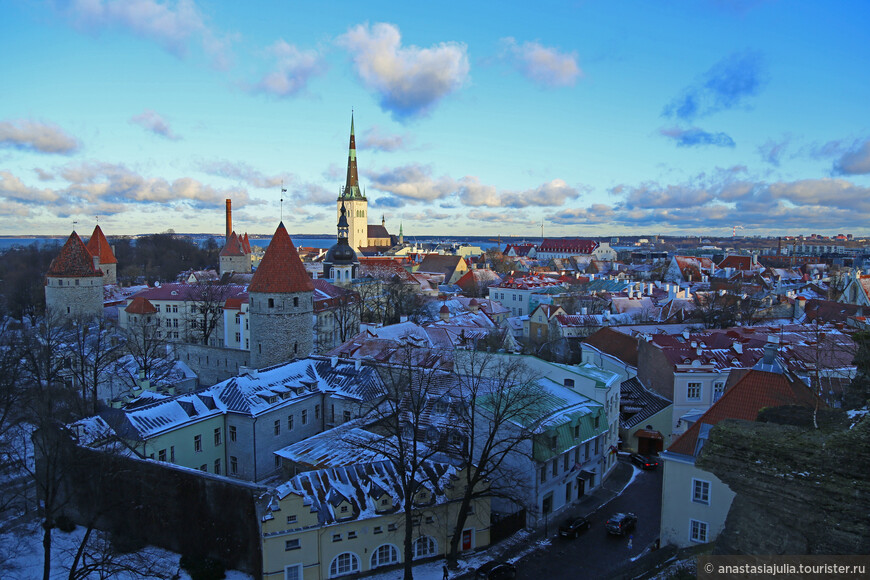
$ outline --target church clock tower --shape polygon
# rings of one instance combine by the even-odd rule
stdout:
[[[360,190],[358,177],[353,116],[352,114],[346,183],[337,201],[337,218],[341,219],[341,209],[344,204],[348,226],[348,245],[355,250],[368,245],[367,199]]]

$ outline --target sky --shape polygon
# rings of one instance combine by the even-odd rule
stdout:
[[[338,2],[150,0],[0,0],[0,235],[89,233],[97,222],[108,236],[160,232],[223,233],[225,199],[232,198],[235,231],[270,235],[282,219],[290,234],[327,234],[335,232],[337,195],[344,182],[352,111],[354,117],[360,182],[369,200],[369,220],[407,236],[469,235],[537,237],[544,236],[870,234],[870,4],[863,1],[738,0],[473,2]]]

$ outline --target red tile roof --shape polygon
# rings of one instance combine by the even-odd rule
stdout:
[[[125,308],[125,312],[132,314],[154,314],[158,312],[155,306],[147,299],[141,296],[135,296],[130,304]]]
[[[92,256],[98,256],[100,264],[116,264],[117,260],[113,253],[111,248],[99,225],[97,225],[86,246]]]
[[[560,253],[567,252],[573,252],[577,254],[590,254],[598,245],[597,241],[585,239],[545,239],[538,248],[538,252]]]
[[[601,352],[612,356],[635,368],[638,366],[638,339],[618,331],[604,327],[586,338],[585,343],[595,348]]]
[[[243,250],[244,250],[246,254],[251,254],[252,252],[249,240],[247,233],[245,233],[241,239],[242,244],[243,246]]]
[[[756,370],[751,370],[738,382],[724,393],[720,399],[668,448],[669,452],[692,456],[696,455],[698,439],[702,425],[714,425],[725,419],[739,419],[749,421],[755,421],[760,410],[764,408],[791,405],[814,407],[817,403],[821,407],[826,407],[825,403],[798,379],[782,374]]]
[[[68,239],[50,265],[46,275],[52,277],[95,277],[103,275],[101,271],[93,266],[93,257],[75,231],[73,231]]]
[[[313,292],[314,285],[305,268],[282,222],[278,227],[252,279],[248,289],[249,292],[276,293]]]
[[[749,271],[753,269],[751,256],[732,255],[728,255],[716,266],[720,269],[729,268],[733,268],[736,270],[745,271]]]
[[[220,256],[241,256],[245,255],[243,243],[234,231],[233,231],[227,240],[225,246],[220,252]]]

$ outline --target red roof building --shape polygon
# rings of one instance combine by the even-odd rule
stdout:
[[[238,235],[233,230],[224,247],[220,252],[220,256],[244,256],[246,253],[243,246],[243,242],[240,240]]]
[[[112,251],[111,247],[108,242],[99,225],[97,225],[86,246],[91,255],[99,258],[100,265],[111,264],[116,264],[117,260]]]
[[[249,292],[270,293],[285,293],[310,292],[314,291],[314,285],[305,268],[282,222],[276,230],[259,266],[252,279],[248,289]]]
[[[135,296],[129,305],[125,308],[125,312],[129,314],[134,314],[145,315],[156,314],[158,311],[154,305],[147,299],[142,296]]]
[[[46,277],[64,277],[71,278],[100,277],[104,274],[94,266],[93,256],[74,230],[58,254],[52,261],[47,272]]]

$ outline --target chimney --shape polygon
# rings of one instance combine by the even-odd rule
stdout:
[[[688,340],[690,336],[690,333],[688,329],[684,329],[682,333],[683,338],[686,340]]]
[[[225,239],[228,240],[232,232],[232,218],[231,199],[226,199],[226,234]]]
[[[799,318],[804,315],[805,311],[806,304],[806,300],[803,296],[799,296],[795,299],[794,306],[794,318]]]

